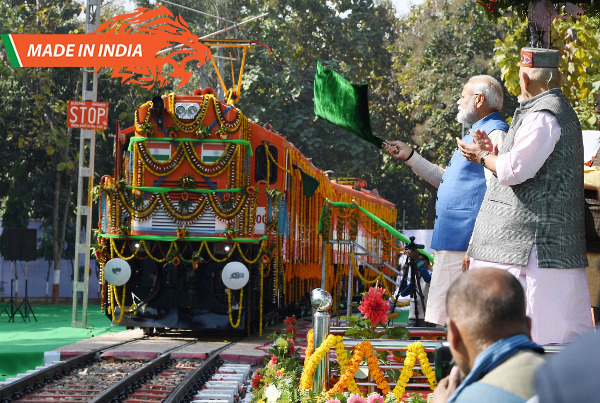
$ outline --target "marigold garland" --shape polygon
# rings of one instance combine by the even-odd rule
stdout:
[[[228,308],[230,325],[231,325],[233,329],[238,327],[241,321],[242,306],[243,300],[243,288],[240,289],[239,305],[238,312],[238,316],[237,320],[235,324],[233,323],[232,310],[232,303],[231,305],[232,297],[232,290],[228,288],[227,290],[228,298]]]
[[[397,399],[400,401],[409,380],[413,374],[412,370],[418,357],[421,364],[421,369],[423,373],[429,381],[431,390],[435,390],[437,384],[434,371],[431,367],[428,359],[421,342],[418,341],[408,346],[405,360],[404,361],[404,366],[393,392]]]
[[[300,382],[300,390],[312,389],[315,372],[319,364],[331,348],[335,346],[337,356],[341,371],[339,380],[330,390],[326,392],[327,396],[347,390],[352,393],[361,394],[355,381],[354,377],[363,359],[366,358],[371,377],[384,396],[392,392],[400,402],[410,377],[414,375],[413,368],[418,358],[421,364],[421,370],[428,379],[431,389],[435,390],[437,383],[435,379],[435,373],[430,364],[421,342],[416,342],[408,346],[403,368],[397,382],[396,387],[391,391],[386,378],[379,366],[373,347],[367,339],[356,346],[352,357],[349,361],[341,336],[328,335],[319,348],[313,354],[313,330],[311,329],[307,335],[307,343],[305,363]]]
[[[310,357],[310,359],[305,364],[300,381],[299,389],[304,390],[308,389],[312,390],[313,386],[314,374],[320,362],[325,356],[332,347],[338,342],[338,338],[340,338],[343,336],[336,336],[330,334],[314,352]]]
[[[307,364],[309,359],[313,352],[314,344],[314,330],[312,329],[311,328],[307,334],[307,346],[305,350],[305,360],[304,364],[306,365]]]
[[[342,340],[339,340],[335,347],[336,347],[336,353],[340,367],[341,372],[340,375],[343,376],[347,372],[349,364],[349,360]],[[347,388],[350,393],[360,394],[360,391],[353,376],[343,385],[339,385],[343,389]]]

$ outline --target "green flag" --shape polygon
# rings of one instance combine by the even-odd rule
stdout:
[[[368,84],[355,85],[349,82],[333,70],[323,67],[318,61],[314,84],[314,110],[316,115],[355,134],[361,138],[372,143],[380,149],[384,141],[373,135],[371,130],[368,103]]]
[[[303,192],[304,196],[308,197],[312,197],[318,187],[320,183],[319,180],[311,176],[303,171],[298,165],[294,164],[293,167],[294,169],[298,169],[300,173],[303,186]]]

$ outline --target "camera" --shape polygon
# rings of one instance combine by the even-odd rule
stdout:
[[[447,342],[443,342],[436,348],[435,353],[435,358],[434,363],[436,379],[438,382],[445,377],[449,375],[452,368],[455,364],[454,360],[452,356]]]
[[[416,237],[412,236],[408,239],[410,239],[410,243],[406,245],[406,249],[409,250],[425,249],[424,248],[425,246],[421,244],[417,244],[414,242],[415,238]]]

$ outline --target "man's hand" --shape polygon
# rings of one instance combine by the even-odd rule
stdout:
[[[385,141],[383,145],[383,150],[389,154],[393,157],[397,159],[401,159],[406,160],[410,155],[413,150],[405,143],[401,141],[397,140],[395,141]]]
[[[458,367],[454,366],[451,371],[449,375],[441,380],[440,381],[433,394],[432,403],[445,403],[452,395],[460,383],[461,379],[460,371]]]
[[[480,163],[481,157],[488,152],[490,152],[497,156],[498,151],[497,147],[494,147],[488,135],[483,130],[477,129],[472,132],[472,135],[474,144],[469,144],[456,137],[459,149],[465,158],[469,161]]]
[[[416,249],[412,249],[414,250],[408,250],[407,253],[408,257],[412,259],[416,262],[416,261],[420,260],[420,254],[418,250]]]
[[[471,132],[471,134],[473,139],[473,143],[481,147],[487,151],[492,152],[494,151],[492,142],[490,138],[485,131],[484,131],[480,129],[477,129]]]

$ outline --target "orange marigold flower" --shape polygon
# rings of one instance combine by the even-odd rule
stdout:
[[[180,263],[180,259],[177,257],[173,258],[173,262],[172,260],[173,265],[178,266]]]

